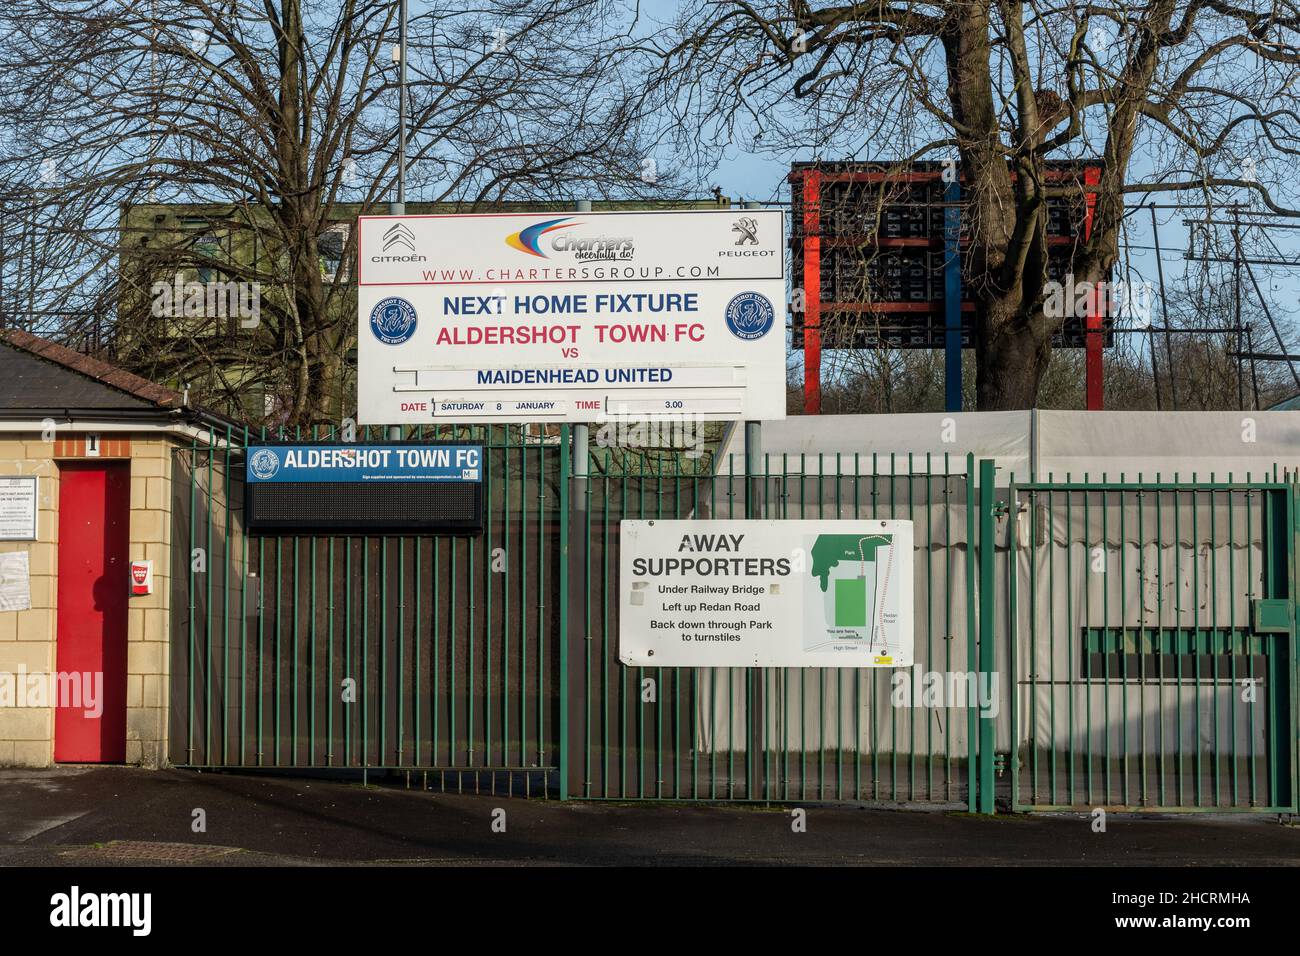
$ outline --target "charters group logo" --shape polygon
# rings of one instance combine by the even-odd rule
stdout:
[[[262,480],[267,480],[271,478],[278,472],[280,465],[279,456],[271,449],[263,448],[253,454],[249,466],[255,478]]]
[[[536,223],[506,237],[506,244],[519,251],[536,257],[551,258],[549,252],[568,253],[576,262],[628,261],[634,259],[634,240],[629,236],[610,236],[602,235],[593,237],[577,236],[568,233],[553,236],[548,243],[543,243],[543,238],[552,233],[582,225],[570,216]]]
[[[506,237],[506,244],[521,252],[541,258],[549,258],[540,247],[542,237],[549,233],[576,225],[572,217],[565,217],[536,223]]]
[[[409,340],[414,334],[417,323],[416,309],[406,300],[399,297],[388,297],[379,301],[372,310],[370,316],[370,326],[376,338],[387,345],[400,345]]]
[[[726,324],[733,334],[744,340],[756,340],[768,333],[774,324],[775,311],[769,299],[759,293],[751,292],[743,292],[733,297],[728,304],[725,313]]]

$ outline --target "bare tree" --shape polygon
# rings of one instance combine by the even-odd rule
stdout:
[[[332,232],[346,213],[384,210],[379,202],[393,197],[397,140],[396,2],[284,0],[15,0],[0,11],[0,130],[6,134],[0,167],[4,225],[24,223],[42,249],[42,266],[30,281],[42,306],[36,326],[66,335],[85,316],[112,324],[123,356],[145,373],[170,380],[210,379],[221,396],[260,385],[275,393],[284,422],[303,423],[346,415],[352,399],[344,384],[356,333],[354,284],[322,276],[321,257],[355,258],[355,234]],[[451,10],[436,8],[412,19],[408,46],[410,199],[459,202],[466,211],[505,201],[641,195],[666,189],[670,176],[646,176],[648,148],[638,139],[638,101],[608,50],[624,47],[632,16],[620,0],[486,0]],[[262,289],[260,322],[232,338],[199,334],[193,323],[151,324],[147,310],[117,315],[122,304],[147,302],[153,281],[203,265]],[[129,216],[149,203],[199,203],[211,226],[171,237]],[[217,232],[216,249],[195,247]]]
[[[1252,201],[1277,214],[1296,215],[1297,182],[1291,168],[1300,149],[1300,116],[1293,110],[1300,45],[1300,10],[1289,0],[1241,4],[1204,0],[1062,4],[1030,0],[813,2],[806,0],[694,0],[658,38],[651,90],[680,135],[678,150],[705,169],[728,147],[764,150],[789,159],[958,159],[965,186],[965,223],[970,235],[966,267],[967,292],[976,302],[977,407],[985,410],[1034,406],[1061,319],[1044,311],[1049,255],[1045,201],[1052,195],[1081,200],[1084,183],[1053,181],[1046,168],[1053,159],[1096,159],[1102,164],[1088,238],[1069,252],[1075,282],[1097,283],[1117,261],[1126,196],[1193,194],[1187,201],[1213,207],[1230,198]]]

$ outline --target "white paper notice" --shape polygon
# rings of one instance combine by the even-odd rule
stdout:
[[[30,587],[29,557],[27,551],[0,553],[0,612],[28,610],[31,606]]]
[[[37,506],[37,477],[31,476],[0,478],[0,540],[33,540],[37,537],[36,528]]]

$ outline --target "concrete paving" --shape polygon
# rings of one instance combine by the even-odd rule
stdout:
[[[391,865],[902,865],[1104,866],[1159,865],[1293,866],[1300,863],[1300,827],[1281,823],[1276,816],[1108,816],[1106,833],[1093,832],[1091,817],[1081,814],[981,817],[949,812],[870,809],[840,806],[805,805],[807,832],[793,832],[791,807],[587,803],[439,793],[404,789],[400,779],[378,785],[266,775],[103,767],[0,771],[0,865],[106,866]],[[196,811],[202,811],[206,832],[195,832]],[[492,830],[504,809],[505,833]]]

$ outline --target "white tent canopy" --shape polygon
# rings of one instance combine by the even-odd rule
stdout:
[[[1075,480],[1127,479],[1160,480],[1211,480],[1245,480],[1248,473],[1256,480],[1287,469],[1300,469],[1300,411],[1147,412],[1034,410],[1030,411],[802,416],[762,424],[761,449],[769,472],[792,471],[835,473],[838,459],[840,473],[961,473],[968,455],[995,460],[1001,484],[1009,477],[1065,480],[1067,474]],[[744,473],[745,429],[739,425],[731,429],[718,460],[719,472]]]

